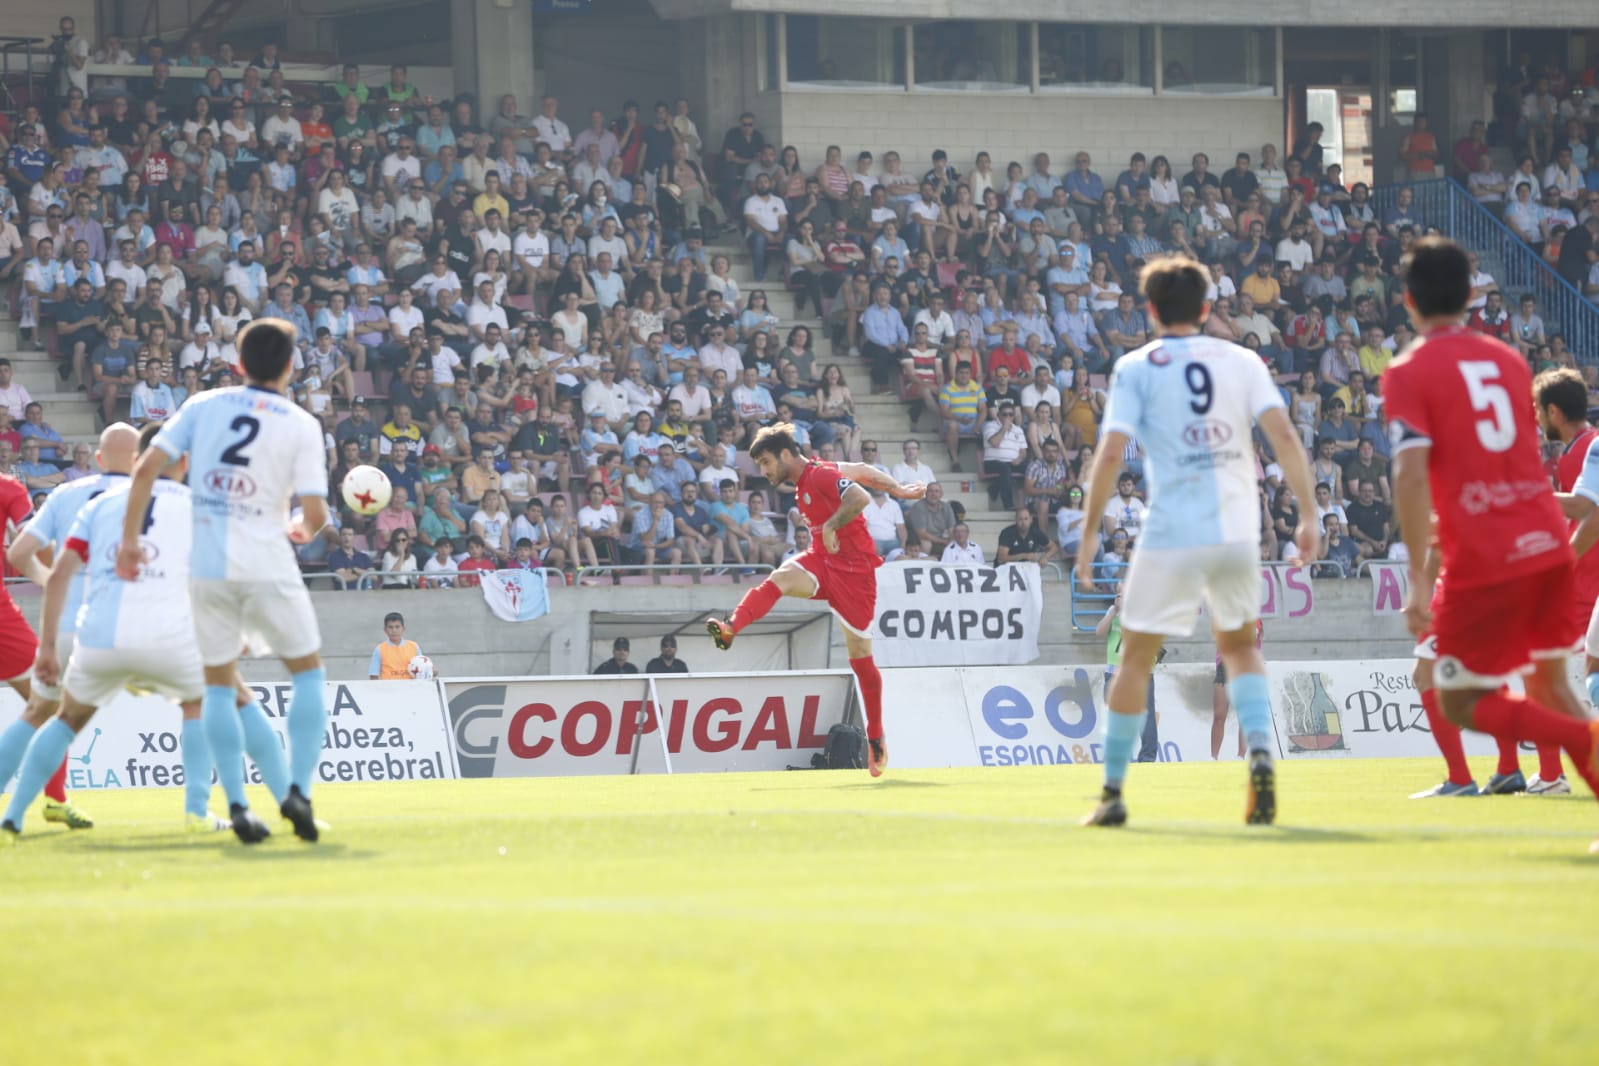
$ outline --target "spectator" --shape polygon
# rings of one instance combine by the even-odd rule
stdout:
[[[644,672],[648,674],[686,674],[690,672],[689,668],[683,660],[677,658],[677,643],[675,637],[669,634],[661,638],[659,655],[648,662]]]
[[[1103,518],[1104,534],[1108,539],[1116,529],[1124,531],[1130,540],[1135,540],[1141,531],[1147,508],[1143,500],[1136,493],[1136,480],[1132,474],[1124,471],[1117,480],[1117,496],[1110,501]]]
[[[973,565],[983,565],[984,561],[982,547],[970,541],[970,531],[966,522],[957,522],[953,530],[952,538],[940,555],[940,561],[946,564]]]
[[[386,589],[416,588],[417,580],[414,575],[418,572],[416,557],[411,551],[412,535],[407,529],[397,528],[387,539],[380,568],[382,573],[381,587]],[[405,517],[410,517],[407,511]]]
[[[600,664],[592,671],[596,675],[631,675],[639,673],[638,667],[628,661],[630,650],[630,641],[625,637],[618,637],[613,642],[613,656]]]
[[[982,466],[984,477],[994,479],[989,488],[989,498],[991,502],[997,497],[1006,510],[1015,510],[1016,481],[1024,474],[1027,445],[1024,431],[1016,422],[1016,407],[1010,402],[1002,402],[997,405],[995,418],[985,423],[982,429]]]
[[[338,577],[344,583],[341,587],[352,590],[357,588],[363,575],[372,572],[374,565],[372,558],[357,546],[355,530],[347,526],[339,530],[339,543],[329,554],[326,561],[328,572]],[[403,634],[403,619],[400,628]],[[388,629],[388,619],[384,627]]]
[[[904,547],[906,543],[906,524],[904,515],[897,501],[889,497],[886,491],[874,487],[870,489],[871,499],[862,512],[869,533],[880,557],[887,558]]]
[[[995,565],[1019,562],[1035,562],[1041,564],[1049,562],[1056,553],[1057,547],[1034,521],[1033,509],[1025,506],[1016,510],[1014,523],[1001,531]]]
[[[1389,506],[1377,499],[1377,487],[1371,480],[1359,483],[1357,499],[1346,507],[1350,532],[1357,546],[1359,561],[1387,558],[1391,535],[1391,510]]]

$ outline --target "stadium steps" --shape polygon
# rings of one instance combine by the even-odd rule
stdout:
[[[80,441],[94,442],[98,437],[95,408],[86,394],[60,379],[57,370],[61,363],[21,339],[19,327],[15,318],[3,315],[0,319],[0,355],[12,361],[13,380],[25,386],[34,400],[43,404],[45,421],[59,433],[70,446]],[[10,413],[18,424],[23,420],[23,411]]]

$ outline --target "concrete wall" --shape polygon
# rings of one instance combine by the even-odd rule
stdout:
[[[726,586],[602,587],[552,589],[552,613],[531,623],[509,624],[493,619],[476,590],[313,592],[331,677],[341,679],[366,678],[371,651],[382,638],[382,618],[387,611],[400,611],[407,619],[408,633],[448,676],[583,674],[607,657],[613,629],[595,633],[595,615],[633,614],[638,624],[627,631],[633,641],[633,660],[641,666],[656,653],[658,636],[677,627],[690,612],[729,612],[742,591]],[[1324,581],[1315,583],[1315,608],[1307,619],[1267,622],[1265,647],[1269,658],[1279,660],[1407,658],[1413,645],[1399,615],[1373,616],[1368,581]],[[795,669],[844,666],[847,657],[825,606],[786,598],[776,609],[785,619],[821,621],[796,632],[791,651],[784,637],[742,639],[729,654],[717,653],[696,625],[679,636],[680,655],[693,669],[705,671],[779,669],[791,661]],[[1103,664],[1103,640],[1071,630],[1066,587],[1051,583],[1046,589],[1040,663]],[[1172,643],[1168,662],[1209,662],[1215,655],[1207,634]],[[276,662],[249,662],[244,673],[254,680],[281,676]],[[37,620],[39,596],[22,586],[17,597],[32,624]]]
[[[795,145],[807,167],[821,163],[827,145],[840,144],[848,161],[864,147],[880,158],[886,148],[898,149],[908,172],[924,171],[935,148],[946,148],[958,170],[969,170],[977,149],[988,150],[1001,177],[1009,160],[1020,160],[1030,174],[1029,157],[1037,151],[1048,151],[1056,174],[1063,173],[1070,153],[1087,149],[1106,182],[1113,180],[1133,151],[1168,155],[1177,175],[1188,171],[1188,159],[1194,151],[1207,151],[1215,171],[1225,170],[1238,149],[1257,154],[1265,141],[1283,147],[1283,102],[1276,99],[1188,99],[1180,97],[955,95],[895,92],[845,93],[806,90],[781,93],[781,143]]]

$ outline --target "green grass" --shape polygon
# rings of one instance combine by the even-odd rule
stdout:
[[[1593,1061],[1599,1030],[1591,968],[1599,955],[1599,859],[1586,854],[1599,819],[1591,797],[1409,801],[1403,796],[1437,778],[1436,760],[1286,764],[1282,826],[1248,831],[1241,823],[1241,764],[1135,766],[1129,796],[1133,824],[1121,832],[1076,829],[1099,786],[1096,767],[898,772],[874,784],[863,772],[506,781],[327,787],[316,798],[336,831],[313,849],[280,836],[253,850],[221,837],[192,842],[177,832],[177,791],[86,795],[100,826],[74,835],[32,820],[18,850],[0,854],[0,1064],[423,1064],[689,1062],[770,1063],[1432,1063]]]

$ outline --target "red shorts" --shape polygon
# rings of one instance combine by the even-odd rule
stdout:
[[[841,568],[833,562],[833,555],[812,547],[793,559],[814,578],[817,588],[811,599],[826,602],[845,627],[861,636],[872,637],[875,618],[876,584],[875,572]]]
[[[37,638],[19,609],[8,595],[0,603],[0,683],[28,675],[32,668],[36,655],[38,645]]]
[[[1434,597],[1432,632],[1436,639],[1438,661],[1437,684],[1441,688],[1497,687],[1526,669],[1535,659],[1561,657],[1568,653],[1584,630],[1574,619],[1571,564],[1563,565],[1492,585],[1452,589],[1446,572]]]

